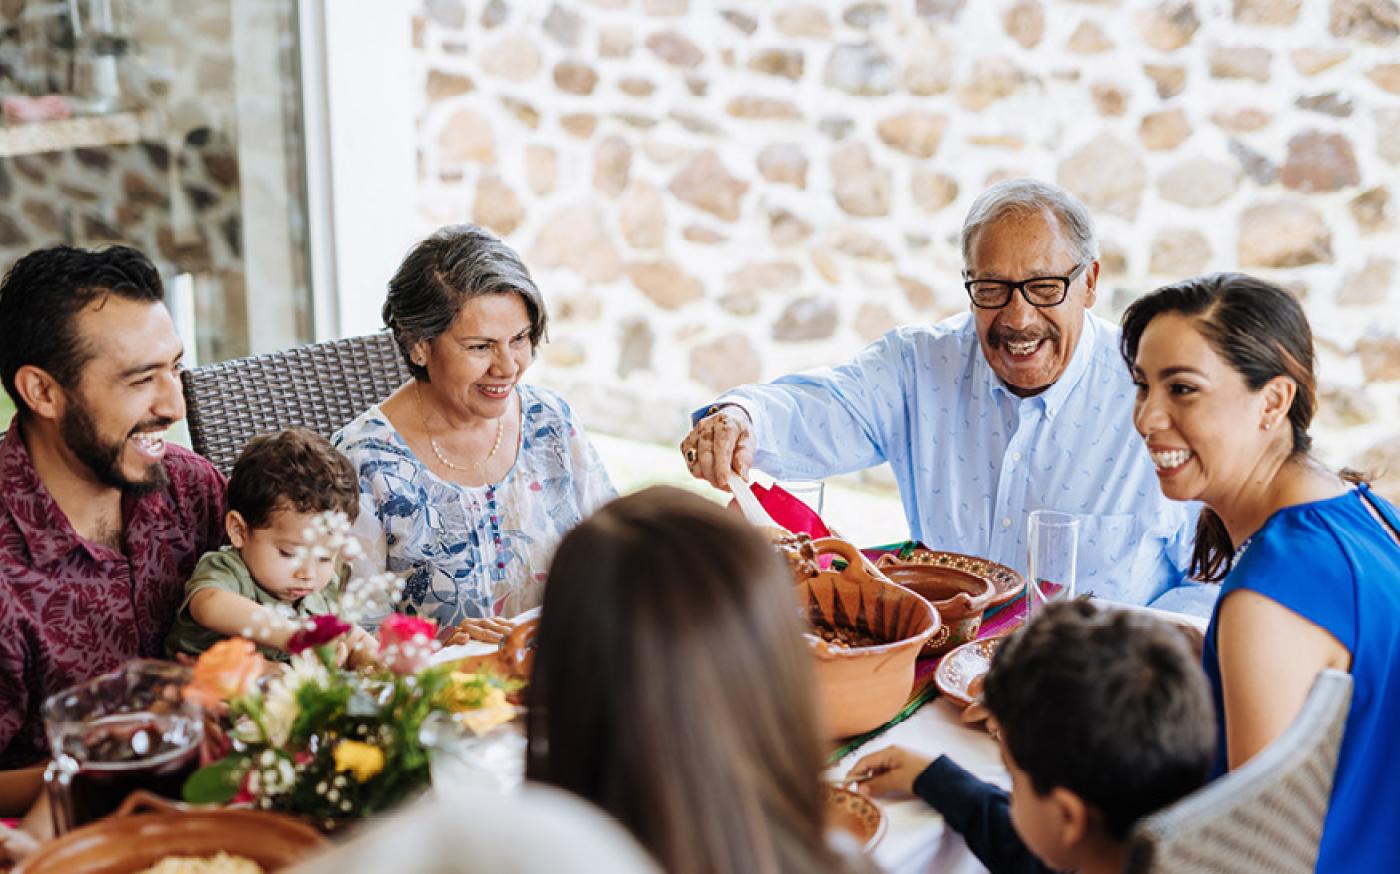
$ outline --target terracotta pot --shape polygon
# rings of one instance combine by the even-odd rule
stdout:
[[[15,874],[65,874],[82,871],[86,874],[129,874],[149,868],[168,856],[211,857],[221,852],[250,859],[270,873],[303,861],[328,845],[324,837],[309,825],[286,816],[261,811],[224,809],[188,809],[140,790],[132,794],[112,816],[76,829],[44,846],[15,869]]]
[[[950,567],[896,563],[883,565],[881,569],[891,581],[921,596],[931,604],[942,620],[942,627],[925,645],[924,656],[939,655],[976,638],[984,613],[996,595],[995,587],[990,580]]]
[[[848,562],[843,571],[826,570],[796,586],[799,600],[810,619],[838,629],[850,629],[876,638],[880,643],[867,646],[838,647],[811,637],[818,687],[826,731],[834,737],[846,737],[874,729],[891,719],[906,703],[912,691],[916,658],[924,644],[940,627],[938,615],[921,596],[881,578],[850,543],[833,537],[813,542],[819,553],[834,553]]]

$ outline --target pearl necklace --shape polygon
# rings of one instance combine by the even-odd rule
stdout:
[[[420,418],[432,450],[438,461],[446,467],[454,471],[474,473],[480,475],[484,472],[485,465],[492,459],[499,449],[502,442],[504,429],[504,415],[497,417],[497,429],[494,443],[491,449],[484,458],[475,462],[469,467],[456,464],[446,458],[432,434],[421,399],[421,387],[415,382],[415,398],[420,414]]]

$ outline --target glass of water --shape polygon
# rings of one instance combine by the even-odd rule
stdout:
[[[1028,524],[1028,552],[1027,619],[1032,618],[1040,608],[1050,601],[1074,598],[1076,587],[1077,541],[1080,520],[1072,514],[1050,510],[1036,510],[1030,514]]]
[[[825,483],[820,480],[787,480],[774,483],[801,501],[820,516],[823,512]]]

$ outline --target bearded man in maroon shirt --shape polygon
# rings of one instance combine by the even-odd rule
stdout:
[[[17,261],[0,284],[0,379],[19,411],[0,442],[0,808],[22,805],[36,784],[32,767],[48,756],[39,709],[47,695],[139,657],[159,657],[187,578],[200,555],[224,541],[225,479],[207,460],[164,441],[167,429],[185,416],[180,374],[183,349],[165,305],[161,278],[147,257],[133,249],[117,245],[98,252],[62,246],[34,252]]]

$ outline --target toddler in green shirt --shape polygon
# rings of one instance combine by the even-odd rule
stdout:
[[[301,427],[256,436],[244,447],[228,481],[228,511],[225,524],[231,545],[203,555],[186,586],[183,600],[166,643],[167,656],[198,655],[226,637],[243,636],[254,640],[267,657],[286,661],[288,643],[302,621],[317,614],[336,614],[349,565],[325,548],[308,556],[308,534],[317,531],[317,517],[328,512],[342,513],[353,523],[359,508],[358,482],[352,464],[322,436]],[[339,653],[340,661],[353,668],[374,662],[375,645],[364,630],[353,627]]]

